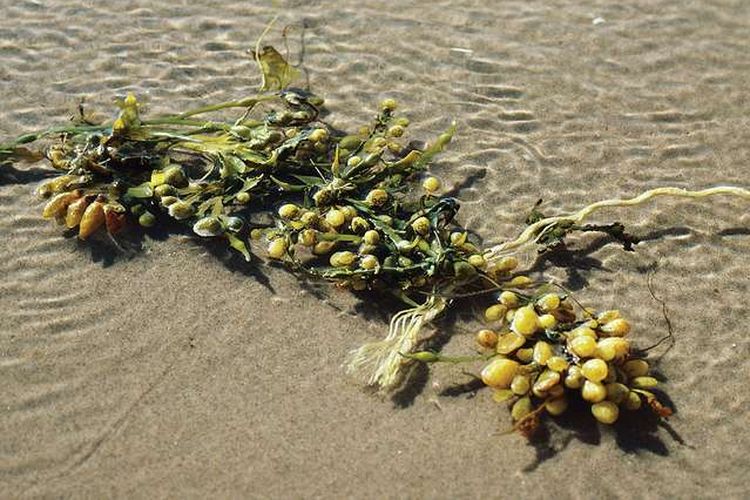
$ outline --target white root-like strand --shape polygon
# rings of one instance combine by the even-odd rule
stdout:
[[[388,336],[381,341],[366,344],[352,352],[346,366],[348,372],[361,374],[365,376],[368,385],[375,386],[384,391],[394,390],[402,381],[403,369],[410,361],[402,355],[411,353],[417,346],[420,340],[420,332],[423,326],[435,319],[446,307],[446,301],[442,297],[433,296],[423,304],[417,307],[401,311],[391,318]]]
[[[732,186],[717,186],[708,189],[693,191],[675,187],[663,187],[646,191],[636,197],[625,199],[608,199],[591,204],[574,213],[544,218],[527,227],[515,240],[503,243],[490,248],[485,254],[486,260],[494,260],[518,251],[526,245],[535,243],[541,235],[558,223],[580,223],[593,213],[604,208],[634,206],[642,204],[657,196],[667,196],[683,198],[701,198],[718,195],[730,195],[750,199],[750,190]]]

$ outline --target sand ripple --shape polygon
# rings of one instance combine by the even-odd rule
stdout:
[[[508,424],[505,412],[481,393],[474,399],[435,397],[440,388],[463,379],[453,367],[438,367],[412,406],[399,410],[364,393],[338,367],[347,350],[382,333],[383,323],[355,315],[351,299],[333,294],[322,302],[281,271],[267,270],[270,286],[227,268],[201,248],[177,238],[147,243],[143,255],[109,264],[41,218],[32,191],[36,181],[31,174],[20,184],[0,183],[0,379],[3,410],[0,425],[0,483],[8,496],[333,496],[480,497],[510,491],[525,496],[743,496],[750,438],[744,424],[750,406],[745,385],[750,375],[747,305],[750,238],[747,206],[725,199],[709,205],[660,200],[642,211],[602,213],[601,220],[620,219],[645,240],[632,255],[591,236],[576,241],[569,256],[573,271],[543,262],[536,267],[568,284],[586,302],[602,308],[619,307],[638,324],[635,334],[647,345],[666,333],[660,304],[649,294],[647,268],[654,268],[655,293],[667,304],[678,343],[658,365],[679,412],[671,422],[684,446],[661,430],[659,440],[635,452],[609,431],[571,440],[564,431],[553,434],[555,458],[537,463],[535,451],[517,438],[496,435]],[[407,2],[386,6],[379,2],[189,2],[4,1],[0,23],[0,137],[67,120],[82,99],[90,109],[109,115],[113,97],[133,90],[148,103],[150,113],[179,109],[193,102],[236,98],[252,91],[259,81],[246,51],[274,13],[282,26],[290,23],[289,47],[302,58],[311,84],[329,101],[332,122],[351,128],[369,119],[380,98],[397,97],[412,120],[415,137],[428,138],[458,121],[455,145],[434,167],[450,191],[463,200],[462,221],[492,244],[511,238],[539,197],[545,210],[571,210],[596,199],[628,195],[666,184],[695,188],[724,183],[747,185],[750,164],[746,45],[750,17],[741,2],[716,7],[698,2],[599,2],[588,8],[573,2]],[[468,336],[460,336],[447,349],[471,348]]]

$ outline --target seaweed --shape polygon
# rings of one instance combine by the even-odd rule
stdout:
[[[519,272],[519,256],[528,249],[551,250],[577,232],[604,232],[630,251],[638,241],[619,223],[584,223],[595,212],[604,208],[638,206],[658,196],[698,198],[725,194],[750,199],[750,190],[724,185],[694,192],[665,186],[629,199],[602,200],[571,214],[545,216],[536,206],[527,220],[527,227],[514,239],[484,250],[459,223],[460,201],[441,194],[441,181],[426,173],[434,158],[448,146],[457,130],[455,123],[421,149],[406,141],[409,119],[398,114],[396,101],[386,98],[369,124],[347,135],[319,120],[325,103],[312,93],[291,86],[300,73],[272,46],[261,46],[259,39],[253,54],[263,78],[260,91],[239,100],[204,105],[174,114],[147,117],[134,94],[116,101],[120,115],[110,122],[96,123],[86,118],[81,108],[79,122],[26,134],[0,147],[0,164],[6,169],[16,162],[46,159],[56,174],[40,186],[39,194],[48,199],[42,213],[87,240],[106,235],[116,243],[126,229],[145,230],[168,220],[192,230],[196,237],[222,241],[253,266],[264,242],[266,258],[282,263],[304,280],[324,281],[354,292],[369,290],[396,298],[405,307],[392,317],[386,338],[355,350],[346,362],[347,370],[386,394],[398,391],[413,363],[485,363],[477,380],[492,389],[494,400],[510,405],[514,429],[527,436],[535,434],[543,415],[558,416],[567,410],[569,397],[585,399],[598,422],[613,424],[621,412],[649,408],[660,420],[672,414],[668,406],[659,400],[649,365],[627,339],[631,324],[616,311],[596,311],[581,306],[570,293],[548,283],[533,281]],[[421,332],[462,296],[491,301],[484,313],[489,327],[477,333],[481,354],[451,357],[421,348],[428,338]],[[223,118],[232,111],[238,112],[232,119]]]

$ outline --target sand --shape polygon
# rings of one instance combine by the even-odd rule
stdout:
[[[618,306],[636,325],[632,336],[647,346],[667,332],[660,305],[648,291],[648,269],[653,269],[654,292],[666,303],[677,342],[658,365],[677,411],[668,428],[600,429],[589,420],[551,427],[548,446],[532,447],[519,436],[501,434],[510,424],[506,410],[485,391],[446,397],[444,390],[468,379],[453,365],[434,368],[411,395],[396,402],[370,394],[340,368],[348,351],[385,333],[378,304],[360,305],[346,293],[303,287],[283,269],[265,266],[253,273],[224,265],[210,250],[183,237],[145,242],[143,252],[130,259],[63,237],[59,228],[43,220],[33,190],[44,177],[40,168],[21,166],[0,176],[0,497],[484,498],[489,497],[571,498],[742,497],[747,495],[750,344],[747,333],[750,220],[747,203],[722,197],[709,204],[662,200],[636,211],[602,213],[599,220],[620,219],[645,240],[633,254],[594,236],[578,239],[564,259],[542,261],[535,269],[568,285],[584,303],[603,309]],[[258,85],[257,75],[246,51],[271,17],[299,28],[290,35],[290,49],[301,58],[313,89],[327,98],[333,122],[347,129],[367,120],[380,98],[396,97],[414,124],[414,136],[428,138],[456,119],[459,130],[453,145],[433,169],[463,202],[460,218],[492,244],[516,235],[530,206],[541,196],[549,212],[664,185],[698,188],[725,183],[748,186],[750,139],[747,40],[750,33],[750,12],[744,2],[401,2],[386,6],[370,0],[329,2],[119,2],[3,0],[0,7],[0,138],[66,121],[82,98],[91,109],[110,113],[112,98],[131,90],[144,97],[153,113],[247,95]],[[446,352],[471,350],[471,332],[459,323]],[[280,45],[278,31],[267,40]]]

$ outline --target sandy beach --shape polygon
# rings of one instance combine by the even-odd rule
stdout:
[[[266,265],[251,269],[228,265],[207,247],[186,236],[144,241],[142,250],[131,258],[63,236],[60,228],[40,218],[42,203],[33,192],[46,175],[40,165],[18,165],[0,176],[0,498],[747,498],[750,341],[746,331],[750,318],[750,204],[722,196],[706,202],[660,200],[637,209],[602,211],[598,221],[619,220],[643,240],[632,253],[598,236],[577,237],[564,257],[537,260],[532,275],[558,279],[584,303],[599,309],[619,308],[632,322],[635,342],[646,347],[667,334],[662,300],[677,341],[672,349],[652,353],[676,412],[666,427],[599,427],[589,418],[551,423],[545,443],[535,446],[506,431],[511,423],[506,407],[493,402],[491,392],[450,390],[470,380],[460,367],[442,364],[418,375],[414,389],[394,400],[371,394],[341,368],[348,351],[386,334],[385,309],[329,287],[304,286],[282,267]],[[632,196],[660,185],[697,189],[724,184],[750,187],[749,6],[741,1],[691,2],[451,1],[382,3],[369,0],[326,2],[0,0],[0,141],[71,119],[79,103],[109,117],[115,97],[134,91],[154,114],[250,95],[260,82],[248,50],[274,15],[279,27],[289,26],[288,49],[314,91],[326,98],[329,122],[348,130],[368,121],[382,98],[395,97],[411,121],[412,136],[427,139],[457,121],[457,137],[431,169],[462,203],[459,219],[489,245],[515,237],[538,198],[547,212],[574,210],[598,199]],[[444,352],[472,352],[474,332],[469,323],[446,321],[435,326],[454,334]],[[283,47],[280,30],[272,30],[266,42]]]

